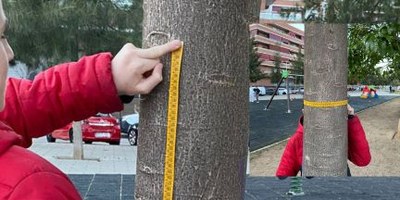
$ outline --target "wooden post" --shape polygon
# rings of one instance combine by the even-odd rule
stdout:
[[[400,118],[399,120],[397,132],[398,135],[400,132]]]
[[[73,159],[82,160],[83,160],[84,155],[83,152],[82,135],[81,121],[74,121],[73,124]]]
[[[394,140],[392,139],[399,138],[400,136],[399,137],[400,130],[400,119],[399,119],[397,131],[395,132],[394,133],[391,139]]]

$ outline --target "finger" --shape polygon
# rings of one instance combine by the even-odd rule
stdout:
[[[181,47],[182,43],[182,42],[178,40],[174,40],[163,45],[155,46],[151,48],[145,49],[141,49],[140,51],[136,52],[142,57],[151,59],[158,58],[164,55]]]
[[[144,73],[148,71],[150,71],[154,69],[156,65],[160,63],[160,59],[141,59],[139,64],[138,62],[139,67],[140,65],[139,71],[140,69],[140,73]]]
[[[138,87],[142,94],[146,94],[150,92],[153,88],[161,82],[163,78],[162,77],[162,73],[163,65],[160,63],[156,65],[150,76],[144,79],[143,80],[138,86]]]

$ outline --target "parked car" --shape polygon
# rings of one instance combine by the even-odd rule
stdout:
[[[89,144],[93,142],[106,142],[112,145],[120,145],[121,133],[120,126],[116,118],[109,114],[98,113],[97,115],[84,120],[81,126],[82,128],[82,139],[84,143]],[[60,128],[47,135],[47,142],[55,142],[56,139],[69,140],[72,144],[73,140],[73,131],[72,122],[61,128]]]
[[[262,96],[266,95],[266,88],[265,87],[257,86],[259,87],[253,86],[251,87],[250,88],[250,92],[253,92],[253,89],[258,88],[260,91],[259,95]]]
[[[286,95],[287,93],[287,89],[285,88],[278,88],[278,92],[277,90],[278,95]]]
[[[275,90],[275,88],[266,88],[266,95],[273,95]],[[277,93],[278,92],[274,93],[277,94]]]
[[[297,94],[299,92],[299,88],[296,88],[292,87],[294,88],[289,88],[290,94]]]
[[[56,141],[56,139],[67,140],[69,140],[72,144],[73,140],[72,138],[73,133],[72,128],[72,123],[70,123],[65,126],[59,129],[54,130],[54,131],[46,136],[48,142],[52,143]]]
[[[304,94],[304,87],[300,87],[299,89],[299,93],[302,94]]]
[[[121,118],[120,121],[121,130],[123,137],[127,137],[130,144],[131,145],[137,145],[138,132],[139,118],[139,114],[135,113],[135,114],[126,115]]]

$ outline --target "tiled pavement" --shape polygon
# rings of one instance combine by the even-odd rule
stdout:
[[[290,199],[319,200],[334,200],[338,199],[345,200],[393,200],[400,199],[400,177],[340,177],[336,178],[330,177],[321,177],[310,179],[302,179],[303,185],[304,196],[289,196],[285,194],[289,189],[290,183],[290,178],[283,180],[279,180],[273,177],[248,177],[246,181],[245,200],[259,200]],[[134,175],[69,175],[84,199],[91,200],[134,200]]]
[[[54,143],[47,143],[45,136],[34,140],[30,150],[38,154],[56,166],[65,173],[76,174],[120,174],[118,173],[127,174],[136,174],[136,162],[137,146],[130,146],[127,139],[122,139],[120,145],[111,145],[104,143],[83,144],[83,148],[84,160],[76,160],[72,159],[73,151],[73,145],[67,141],[60,141],[58,140]]]

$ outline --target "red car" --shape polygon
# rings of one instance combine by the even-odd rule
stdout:
[[[120,143],[121,135],[120,126],[117,119],[110,114],[102,114],[100,113],[95,116],[89,118],[83,121],[82,126],[82,139],[84,143],[89,144],[93,142],[107,142],[112,145],[119,145]],[[72,144],[73,140],[73,132],[72,123],[70,123],[62,128],[58,129],[47,135],[47,142],[55,142],[56,139],[69,140]]]

